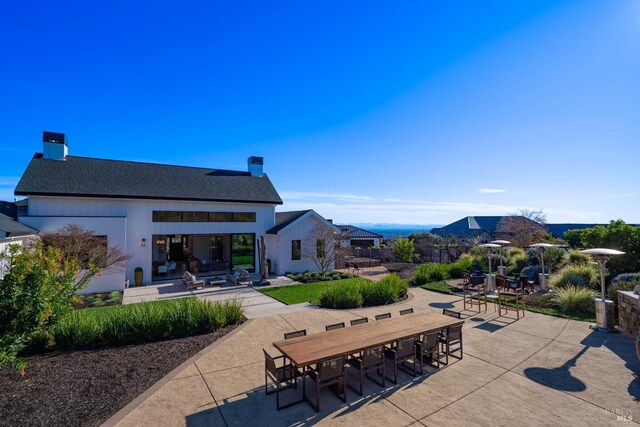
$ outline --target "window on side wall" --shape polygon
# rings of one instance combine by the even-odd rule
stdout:
[[[292,240],[292,252],[291,256],[292,260],[300,260],[301,258],[301,240]]]

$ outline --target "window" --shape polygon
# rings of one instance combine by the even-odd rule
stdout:
[[[256,212],[222,212],[178,211],[153,211],[152,218],[153,222],[256,222]]]
[[[255,234],[232,234],[231,243],[232,268],[241,268],[251,272],[255,272]]]
[[[153,211],[153,222],[182,222],[182,212],[178,211]]]
[[[256,213],[250,212],[234,212],[233,215],[233,222],[256,222]]]
[[[301,258],[301,240],[292,240],[292,260],[300,260]]]
[[[323,240],[318,239],[316,245],[316,250],[317,254],[316,255],[318,259],[323,259],[325,256],[325,241]]]
[[[208,222],[208,213],[206,212],[183,212],[183,222]]]
[[[230,212],[210,212],[209,215],[209,222],[232,222],[232,213]]]

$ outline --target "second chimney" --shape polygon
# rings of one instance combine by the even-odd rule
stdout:
[[[60,160],[65,160],[67,156],[68,151],[65,134],[46,131],[43,131],[43,158],[47,159]]]
[[[263,174],[263,157],[253,156],[252,156],[248,158],[248,172],[253,176],[257,176],[261,177]]]

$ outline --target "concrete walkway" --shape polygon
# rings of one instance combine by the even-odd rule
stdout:
[[[323,325],[388,311],[397,317],[399,309],[412,307],[417,311],[441,311],[443,307],[462,311],[460,298],[412,288],[413,299],[391,306],[346,311],[314,309],[291,312],[250,320],[152,389],[109,422],[121,426],[160,425],[167,426],[328,425],[443,426],[474,425],[481,426],[512,425],[524,426],[561,425],[620,425],[617,416],[632,418],[628,425],[640,422],[640,363],[635,354],[635,340],[625,333],[609,334],[591,331],[586,323],[551,317],[528,312],[521,320],[498,318],[490,305],[488,313],[463,312],[465,358],[441,369],[416,378],[403,374],[400,383],[383,388],[370,381],[363,398],[349,390],[347,404],[343,403],[327,390],[321,393],[321,411],[317,413],[304,403],[276,412],[274,395],[265,396],[263,347],[276,354],[271,342],[281,339],[284,332],[305,328],[311,333],[325,330]],[[308,394],[314,396],[310,386]]]
[[[122,304],[127,304],[171,299],[194,296],[204,300],[221,302],[233,299],[241,300],[243,304],[247,318],[254,318],[301,310],[311,306],[308,304],[300,304],[292,306],[288,306],[257,291],[253,286],[241,285],[234,285],[228,282],[221,285],[209,286],[202,289],[195,289],[187,290],[181,280],[174,280],[165,282],[151,284],[139,287],[133,287],[125,289]],[[271,284],[267,287],[285,286],[299,283],[282,276],[273,276],[269,278]],[[259,280],[258,275],[254,275],[251,280]]]

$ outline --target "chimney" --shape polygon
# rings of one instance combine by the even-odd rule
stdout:
[[[252,156],[248,158],[248,172],[253,176],[257,176],[261,177],[263,174],[263,157]]]
[[[46,131],[43,131],[43,158],[47,159],[60,160],[65,160],[67,155],[68,151],[65,134]]]

